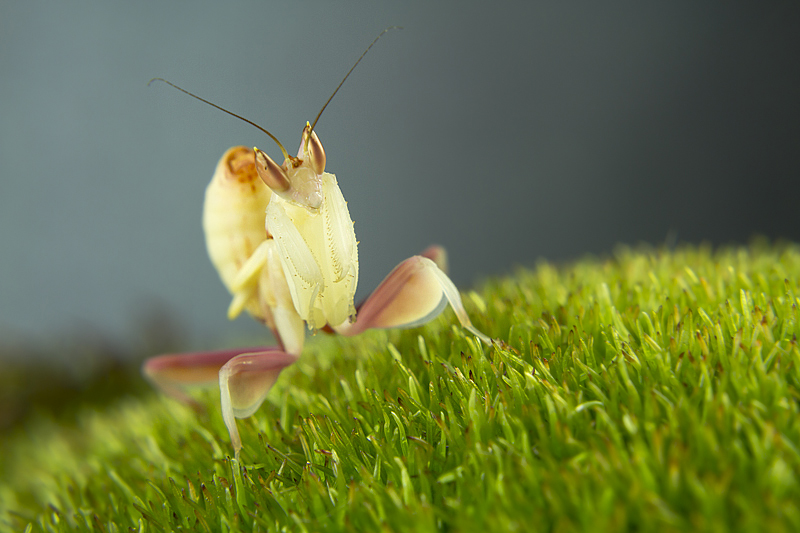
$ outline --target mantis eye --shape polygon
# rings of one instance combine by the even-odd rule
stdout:
[[[322,174],[324,171],[326,163],[326,157],[324,149],[316,133],[312,131],[310,139],[308,133],[310,129],[310,125],[307,123],[303,131],[302,137],[301,152],[305,149],[306,154],[312,167],[317,174]]]
[[[259,176],[270,189],[277,193],[284,192],[290,188],[290,181],[285,171],[278,165],[266,154],[257,148],[254,148],[256,169]]]

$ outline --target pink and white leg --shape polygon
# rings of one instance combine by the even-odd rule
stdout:
[[[348,336],[356,335],[368,329],[411,328],[427,323],[440,314],[449,303],[455,312],[460,323],[464,328],[487,344],[491,344],[491,339],[473,326],[465,310],[459,293],[454,284],[438,264],[446,266],[446,257],[443,249],[439,247],[429,247],[422,255],[414,256],[399,263],[359,308],[356,321],[352,323],[345,323],[333,328],[336,332]]]

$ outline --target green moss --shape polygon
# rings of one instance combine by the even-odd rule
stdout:
[[[608,261],[587,259],[561,269],[546,263],[485,284],[478,293],[468,293],[464,301],[477,327],[501,342],[488,349],[456,327],[451,312],[422,328],[401,332],[371,332],[353,340],[317,335],[297,365],[285,371],[265,405],[251,418],[238,422],[244,445],[241,465],[234,465],[215,390],[200,397],[209,409],[200,414],[156,394],[120,399],[102,409],[82,407],[69,423],[38,415],[5,436],[0,449],[0,523],[11,530],[54,531],[88,530],[331,531],[349,530],[424,531],[548,530],[563,531],[800,530],[800,456],[798,310],[800,287],[800,249],[756,244],[748,248],[685,247],[678,250],[621,249]]]

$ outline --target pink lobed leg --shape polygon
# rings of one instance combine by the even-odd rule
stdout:
[[[336,332],[348,336],[356,335],[368,329],[409,328],[424,324],[438,316],[449,302],[462,326],[487,344],[491,344],[491,339],[473,326],[465,310],[458,291],[450,279],[431,257],[446,266],[444,250],[439,247],[432,247],[423,252],[430,257],[414,256],[400,263],[384,280],[359,308],[356,321],[352,323],[346,323],[333,328]]]
[[[162,391],[179,399],[193,404],[194,402],[183,390],[186,386],[206,385],[218,381],[220,387],[222,411],[223,418],[228,429],[237,459],[241,448],[241,443],[235,419],[250,416],[261,404],[278,377],[281,370],[295,362],[298,357],[275,347],[253,347],[204,352],[197,352],[181,354],[169,354],[155,357],[146,361],[143,367],[143,374]]]

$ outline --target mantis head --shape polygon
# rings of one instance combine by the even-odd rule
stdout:
[[[291,203],[302,206],[311,211],[317,211],[322,203],[321,178],[325,168],[326,158],[324,149],[316,133],[311,130],[311,126],[307,123],[303,131],[302,138],[297,157],[286,156],[283,165],[278,165],[265,153],[258,148],[254,148],[257,173],[267,186],[275,193]]]

